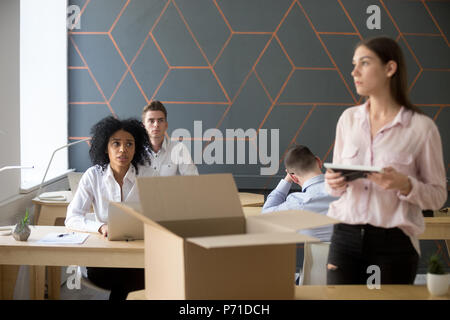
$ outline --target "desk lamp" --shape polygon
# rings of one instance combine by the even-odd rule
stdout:
[[[45,181],[45,179],[51,164],[54,156],[56,152],[67,147],[83,142],[91,140],[90,136],[89,138],[82,139],[62,146],[54,150],[48,164],[41,183],[38,190],[37,195],[38,195],[38,199],[42,200],[53,201],[65,201],[66,197],[63,195],[55,193],[47,193],[41,194],[41,191]]]

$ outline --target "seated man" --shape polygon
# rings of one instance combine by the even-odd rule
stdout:
[[[167,111],[163,104],[159,101],[153,101],[143,109],[142,116],[142,121],[147,131],[150,142],[149,156],[151,161],[150,176],[163,176],[186,175],[198,175],[198,170],[192,160],[187,147],[181,142],[174,142],[165,138],[165,134],[168,127],[167,116]]]
[[[276,188],[268,196],[261,213],[286,210],[306,210],[326,215],[328,211],[329,203],[338,199],[330,196],[325,189],[325,181],[324,176],[321,170],[322,166],[321,160],[317,157],[305,146],[297,145],[289,149],[284,160],[287,174],[285,178],[280,181]],[[304,230],[300,232],[317,238],[326,243],[331,240],[333,226],[329,225],[312,229]],[[293,182],[301,186],[302,192],[294,192],[288,195],[290,189]]]

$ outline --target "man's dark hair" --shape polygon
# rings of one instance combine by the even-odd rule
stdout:
[[[134,137],[135,143],[135,153],[131,163],[135,168],[138,174],[138,164],[143,165],[150,162],[147,150],[149,147],[149,142],[148,135],[144,126],[141,122],[136,119],[130,118],[131,119],[122,120],[116,119],[112,115],[101,120],[92,127],[91,130],[92,138],[89,153],[92,163],[101,167],[104,171],[110,162],[110,161],[107,151],[109,139],[116,131],[123,130],[129,133]]]
[[[160,101],[156,100],[154,101],[153,101],[148,105],[143,108],[142,114],[142,118],[144,121],[145,114],[149,111],[162,111],[166,120],[167,120],[167,111],[165,107]]]
[[[285,157],[284,162],[286,169],[291,172],[293,171],[297,172],[304,173],[311,171],[315,168],[316,164],[316,158],[314,154],[310,150],[308,147],[301,145],[296,145],[289,148]]]

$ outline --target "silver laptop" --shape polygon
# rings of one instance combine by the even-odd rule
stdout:
[[[108,218],[108,240],[114,241],[119,240],[123,241],[124,240],[130,241],[135,240],[140,240],[144,239],[144,231],[143,222],[132,216],[124,212],[120,209],[110,203],[109,205]],[[126,202],[126,206],[127,205],[139,211],[141,210],[140,203],[136,202]]]

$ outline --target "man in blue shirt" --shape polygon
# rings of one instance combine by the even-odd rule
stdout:
[[[337,200],[337,198],[330,196],[325,189],[325,181],[324,176],[321,170],[322,166],[321,160],[317,157],[305,146],[298,145],[289,149],[286,155],[284,162],[287,174],[285,178],[281,180],[276,188],[268,196],[261,213],[265,213],[286,210],[305,210],[327,215],[329,204],[333,201]],[[333,226],[329,225],[312,229],[302,230],[301,233],[316,237],[322,241],[327,242],[331,240]],[[295,192],[288,195],[291,187],[292,183],[296,183],[302,188],[302,192]]]

